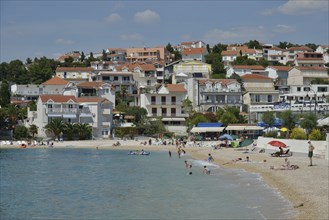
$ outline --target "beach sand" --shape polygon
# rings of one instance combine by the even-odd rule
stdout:
[[[215,150],[210,147],[185,147],[184,149],[193,159],[206,160],[209,152],[212,155],[216,164],[222,167],[243,169],[249,172],[259,173],[267,184],[273,188],[277,189],[283,196],[292,203],[297,214],[293,219],[329,219],[328,208],[329,193],[328,192],[329,184],[328,160],[314,157],[313,162],[314,166],[308,167],[309,162],[308,155],[298,154],[288,158],[291,165],[294,164],[300,167],[296,170],[271,170],[270,166],[279,167],[284,163],[284,158],[271,157],[270,152],[260,153],[258,147],[252,152],[253,146],[247,147],[248,151],[237,150],[230,148],[223,148]],[[147,151],[171,151],[173,156],[177,156],[177,150],[175,145],[140,145],[141,141],[120,141],[121,146],[113,146],[114,140],[94,140],[92,141],[74,141],[54,142],[54,148],[88,148],[109,149],[132,150],[139,150],[143,149]],[[242,162],[223,164],[229,162],[237,158],[242,158]],[[18,145],[3,145],[1,148],[18,148]],[[248,155],[251,162],[243,162]],[[41,148],[46,146],[36,146],[35,148]]]

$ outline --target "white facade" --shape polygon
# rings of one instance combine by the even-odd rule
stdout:
[[[211,65],[209,64],[198,61],[182,61],[177,64],[174,64],[173,72],[177,74],[182,73],[183,73],[189,76],[189,78],[195,78],[193,77],[204,78],[209,78],[212,72],[211,67]]]
[[[86,123],[92,126],[92,133],[94,137],[99,138],[104,137],[109,137],[112,126],[112,114],[113,110],[111,102],[105,99],[101,98],[76,98],[75,96],[53,95],[41,95],[37,102],[37,111],[28,111],[28,118],[25,123],[27,127],[34,124],[38,127],[38,137],[53,137],[44,127],[54,118],[63,118],[64,122],[71,123]]]
[[[72,81],[77,80],[90,81],[90,79],[94,70],[94,68],[88,67],[57,67],[56,70],[56,76],[69,81],[74,80]]]

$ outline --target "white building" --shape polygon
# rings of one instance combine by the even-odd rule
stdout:
[[[146,93],[140,94],[140,101],[139,105],[147,110],[147,116],[151,118],[156,118],[160,117],[168,130],[175,133],[186,134],[185,119],[189,115],[183,111],[182,102],[187,98],[187,92],[183,85],[179,84],[166,84],[161,86],[158,90],[151,93]]]
[[[37,102],[37,111],[28,111],[28,118],[26,121],[27,126],[34,124],[38,127],[38,137],[53,137],[44,127],[54,118],[62,118],[64,122],[71,123],[87,123],[92,126],[92,135],[97,138],[104,138],[109,137],[112,126],[112,103],[106,99],[97,97],[95,98],[92,97],[90,98],[85,97],[81,98],[76,98],[75,96],[53,95],[40,95],[40,96]]]
[[[235,73],[241,77],[242,76],[249,74],[256,74],[265,75],[265,69],[263,66],[257,65],[234,65],[226,67],[226,76],[227,78],[231,77],[233,73]]]
[[[88,67],[57,67],[56,70],[56,76],[58,77],[74,83],[84,81],[90,81],[90,79],[93,74],[94,68]]]

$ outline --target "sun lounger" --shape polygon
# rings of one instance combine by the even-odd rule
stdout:
[[[290,149],[287,149],[286,151],[281,154],[280,152],[276,152],[271,154],[272,157],[287,157],[292,156],[292,151],[291,153]]]

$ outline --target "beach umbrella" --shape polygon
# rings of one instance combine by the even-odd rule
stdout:
[[[289,131],[288,130],[288,129],[284,127],[283,127],[279,130],[283,132]]]
[[[284,148],[288,147],[286,144],[280,141],[276,140],[273,140],[267,143],[270,145],[276,147],[280,147]]]
[[[220,140],[230,140],[230,141],[234,140],[232,136],[228,134],[225,134],[219,137]]]
[[[265,132],[276,131],[281,130],[276,127],[270,127],[263,130]]]

